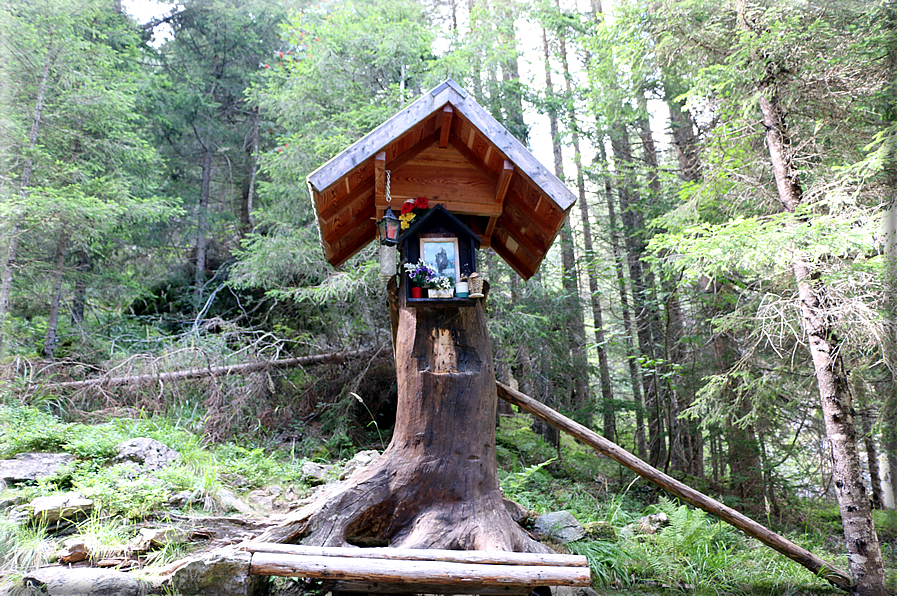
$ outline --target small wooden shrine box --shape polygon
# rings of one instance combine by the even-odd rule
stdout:
[[[438,274],[449,277],[455,282],[460,281],[462,276],[468,276],[477,270],[476,251],[480,246],[480,238],[457,218],[446,210],[442,205],[437,204],[420,217],[398,239],[406,263],[415,263],[423,257],[425,261],[436,266]],[[407,300],[415,302],[411,297],[407,274],[403,271],[403,285]],[[468,302],[465,298],[460,300]]]

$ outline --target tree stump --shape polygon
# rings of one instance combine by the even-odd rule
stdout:
[[[397,302],[396,366],[398,381],[398,410],[392,442],[375,465],[326,491],[320,498],[264,533],[256,540],[322,546],[379,546],[465,550],[492,550],[522,552],[552,552],[531,538],[511,517],[498,485],[495,428],[497,399],[491,346],[481,300],[470,306],[408,306],[402,297]]]

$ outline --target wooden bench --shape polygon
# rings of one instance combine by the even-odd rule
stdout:
[[[584,587],[590,585],[590,572],[586,557],[573,555],[522,553],[491,551],[467,551],[387,548],[317,547],[271,543],[250,543],[243,546],[252,553],[250,574],[264,576],[302,577],[323,580],[323,589],[336,592],[459,594],[529,594],[537,587],[558,586]]]

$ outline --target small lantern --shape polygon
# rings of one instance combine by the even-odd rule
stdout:
[[[380,244],[386,246],[395,246],[400,232],[400,221],[388,206],[382,219],[377,222],[378,231]]]

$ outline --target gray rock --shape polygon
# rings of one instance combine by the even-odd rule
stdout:
[[[250,576],[250,567],[251,553],[231,548],[223,548],[185,559],[170,575],[161,582],[162,586],[179,593],[197,596],[250,596],[256,593],[262,583],[257,576]]]
[[[346,479],[352,476],[357,472],[377,462],[380,457],[380,453],[375,450],[360,451],[350,460],[345,465],[339,477],[341,480]]]
[[[198,503],[202,501],[197,492],[190,490],[185,490],[174,494],[168,499],[167,504],[172,507],[183,507],[192,503]]]
[[[0,460],[0,482],[8,485],[12,485],[54,475],[61,471],[64,467],[74,461],[74,457],[66,453],[32,453],[19,453],[11,459]]]
[[[321,481],[326,481],[330,476],[333,470],[333,466],[327,465],[323,465],[310,461],[305,461],[302,465],[302,474]]]
[[[660,513],[652,514],[641,518],[636,522],[627,525],[625,529],[630,531],[635,534],[655,534],[663,527],[669,524],[668,516],[661,511]]]
[[[116,446],[117,454],[113,459],[113,463],[133,462],[142,466],[145,471],[158,471],[176,461],[180,456],[178,452],[168,447],[164,444],[154,439],[142,437],[128,440]]]
[[[67,493],[35,498],[30,505],[33,520],[41,523],[54,524],[61,522],[69,523],[86,519],[92,510],[94,505],[93,501],[76,492]]]
[[[577,540],[585,536],[585,531],[573,515],[566,511],[560,511],[541,515],[535,521],[533,530],[537,535],[565,543]]]
[[[24,583],[37,587],[42,587],[48,596],[138,596],[142,591],[141,582],[127,574],[119,571],[92,568],[46,567],[27,574],[23,579]]]
[[[224,510],[234,510],[245,515],[253,515],[257,513],[253,508],[240,499],[231,491],[225,488],[222,488],[217,491],[215,498],[216,503]]]
[[[152,550],[161,548],[168,544],[180,542],[185,542],[187,539],[187,533],[182,529],[172,526],[167,526],[160,528],[141,528],[137,536],[129,542],[129,547],[135,551],[142,552],[147,552]]]

